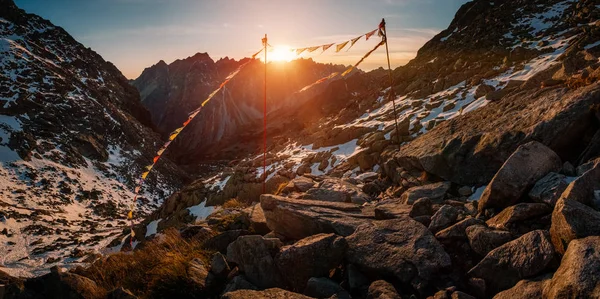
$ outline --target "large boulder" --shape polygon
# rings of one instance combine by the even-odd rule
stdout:
[[[283,280],[279,271],[275,263],[274,257],[282,245],[280,239],[269,239],[256,235],[249,235],[247,236],[242,236],[228,246],[227,251],[227,258],[228,262],[236,264],[241,271],[245,273],[247,279],[253,284],[261,288],[266,288],[279,286],[283,286]]]
[[[292,245],[283,247],[277,255],[275,259],[276,264],[292,291],[301,291],[305,289],[307,281],[312,277],[321,277],[328,276],[330,271],[340,265],[343,259],[347,246],[345,239],[334,234],[319,234],[300,240]]]
[[[247,280],[244,275],[238,275],[234,277],[228,282],[223,291],[223,294],[239,290],[258,290],[258,288]]]
[[[310,178],[302,176],[300,176],[291,180],[285,188],[284,191],[290,192],[293,191],[301,192],[305,192],[314,187],[315,186],[315,182]]]
[[[521,203],[507,208],[486,222],[488,227],[496,229],[513,231],[518,224],[525,221],[538,218],[541,216],[550,214],[552,210],[550,206],[544,203]]]
[[[252,290],[239,290],[231,292],[226,293],[221,296],[222,299],[311,299],[311,297],[304,296],[304,295],[292,292],[277,288],[271,288],[262,291]]]
[[[394,277],[404,283],[411,284],[414,288],[421,290],[427,286],[428,282],[436,277],[442,269],[449,267],[451,263],[450,258],[443,248],[426,227],[407,217],[390,220],[376,221],[362,225],[351,236],[347,237],[348,247],[346,255],[347,261],[355,265],[364,273],[376,277]]]
[[[215,250],[220,252],[226,254],[228,246],[233,242],[241,236],[248,235],[251,233],[246,230],[231,230],[229,231],[225,231],[210,238],[204,242],[204,247],[211,250]]]
[[[511,234],[506,231],[493,230],[483,225],[474,225],[466,228],[465,232],[468,238],[470,247],[478,254],[482,256],[486,256],[489,252],[498,247],[512,240]]]
[[[301,197],[304,199],[337,202],[345,202],[358,204],[362,204],[371,200],[371,198],[358,187],[348,182],[338,179],[329,178],[320,183],[318,188],[311,188]]]
[[[600,235],[600,212],[597,211],[575,200],[566,200],[561,198],[556,204],[555,208],[552,214],[552,222],[550,232],[554,246],[557,252],[564,253],[572,240],[589,236]]]
[[[600,236],[593,236],[588,238],[574,240],[570,243],[558,269],[554,274],[549,284],[544,290],[544,298],[596,298],[600,297]]]
[[[507,243],[489,252],[482,261],[469,271],[469,276],[484,279],[486,284],[486,289],[489,294],[494,294],[512,287],[520,280],[525,278],[532,277],[544,271],[554,258],[555,251],[549,239],[549,235],[547,231],[537,230],[524,235],[517,239]]]
[[[396,290],[393,285],[383,280],[377,280],[370,285],[368,290],[367,299],[401,299],[401,297]]]
[[[17,298],[21,298],[21,295],[25,295],[24,298],[101,298],[105,295],[105,291],[89,278],[76,274],[68,272],[63,272],[56,267],[51,269],[51,273],[38,277],[26,280],[23,285],[25,292],[19,295],[15,294]]]
[[[254,232],[259,234],[264,235],[270,232],[270,230],[267,225],[263,210],[259,203],[257,203],[243,210],[247,213],[250,222],[250,226]]]
[[[431,218],[431,222],[429,228],[431,232],[436,233],[441,230],[446,228],[455,223],[457,220],[459,213],[458,209],[450,205],[443,205]]]
[[[570,183],[561,196],[562,199],[574,200],[596,208],[600,208],[600,198],[595,193],[595,191],[600,190],[600,157],[594,161],[589,170],[585,171],[582,175],[572,182]]]
[[[509,299],[524,298],[522,299],[531,298],[542,298],[544,288],[550,283],[551,275],[546,274],[535,278],[529,279],[525,279],[520,281],[513,287],[497,294],[492,299]]]
[[[568,185],[566,176],[564,175],[553,172],[551,172],[538,181],[529,192],[528,195],[533,201],[537,202],[544,203],[554,206],[556,202]]]
[[[478,207],[479,211],[482,212],[486,209],[493,208],[500,210],[514,204],[520,199],[522,195],[540,179],[550,172],[557,172],[562,168],[562,164],[561,160],[556,153],[544,145],[535,141],[533,141],[520,146],[507,160],[487,186],[482,195]]]
[[[320,233],[334,233],[341,236],[347,236],[353,233],[358,226],[366,222],[372,221],[373,217],[363,214],[360,206],[349,203],[342,203],[291,199],[273,195],[263,194],[261,197],[261,203],[266,219],[268,227],[274,232],[293,240],[297,240]]]
[[[466,230],[471,226],[481,224],[483,223],[483,221],[472,217],[469,217],[447,228],[440,231],[435,234],[436,239],[441,240],[447,241],[452,240],[468,240]]]
[[[421,198],[429,198],[432,202],[437,203],[441,203],[444,199],[445,195],[451,187],[451,182],[438,182],[440,183],[428,184],[428,185],[412,187],[402,194],[401,198],[403,204],[412,204],[417,200]]]
[[[349,293],[345,290],[336,282],[330,279],[323,277],[315,278],[317,277],[313,277],[308,280],[304,293],[305,295],[316,298],[329,298],[336,295],[336,298],[350,298]]]
[[[412,205],[404,204],[401,199],[397,198],[391,199],[383,200],[375,204],[374,212],[375,214],[375,219],[381,220],[392,219],[401,217],[405,217],[409,216],[412,209]]]

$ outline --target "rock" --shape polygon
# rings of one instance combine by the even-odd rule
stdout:
[[[482,221],[473,217],[469,217],[445,229],[440,231],[435,235],[436,239],[441,240],[466,240],[467,238],[466,229],[471,226],[484,223]]]
[[[550,281],[553,275],[544,275],[531,279],[527,279],[519,281],[515,286],[499,293],[494,296],[493,299],[503,299],[526,298],[542,298],[542,294],[544,289]]]
[[[460,291],[454,291],[451,295],[451,299],[476,299],[476,298],[470,295]]]
[[[23,284],[27,294],[33,298],[98,298],[103,296],[105,292],[104,290],[97,286],[95,282],[88,278],[77,274],[66,272],[62,272],[55,268],[48,274],[26,280]]]
[[[375,208],[374,211],[375,215],[375,219],[381,220],[392,219],[402,217],[407,217],[410,213],[411,209],[411,205],[404,204],[401,199],[396,198],[394,199],[389,199],[381,201],[375,204]]]
[[[259,203],[245,209],[244,210],[248,215],[250,221],[250,225],[252,229],[256,234],[264,235],[270,232],[270,230],[267,225],[265,216],[263,211]]]
[[[590,161],[580,165],[576,168],[576,176],[579,177],[583,175],[586,172],[590,170],[594,167],[595,161]]]
[[[469,243],[472,249],[479,255],[484,256],[494,249],[512,240],[512,238],[510,233],[506,231],[499,231],[491,229],[483,225],[474,225],[466,228],[465,232],[469,240]]]
[[[431,224],[431,217],[426,215],[424,216],[411,217],[414,219],[414,220],[422,224],[427,227]]]
[[[393,285],[383,280],[377,280],[370,285],[368,290],[367,299],[401,299],[401,297],[396,290]]]
[[[297,240],[320,233],[334,233],[341,236],[347,236],[353,233],[358,226],[373,219],[373,218],[362,214],[362,208],[354,204],[304,200],[297,200],[271,195],[263,194],[261,197],[261,206],[265,214],[267,224],[271,230],[292,240]]]
[[[215,252],[217,253],[214,253],[211,259],[211,272],[218,276],[223,276],[227,275],[230,271],[231,270],[226,260],[226,257],[222,254],[219,252]]]
[[[536,183],[540,179],[550,172],[558,172],[562,167],[562,162],[555,152],[539,142],[533,141],[520,146],[508,159],[496,174],[484,191],[479,202],[478,208],[480,213],[489,208],[501,210],[516,203],[521,197],[526,190]]]
[[[305,192],[314,187],[315,183],[312,179],[303,176],[299,176],[291,180],[288,184],[288,186],[292,185],[293,191],[301,192]]]
[[[448,205],[443,205],[431,218],[431,222],[429,226],[429,230],[434,233],[436,233],[441,230],[448,227],[456,222],[458,215],[458,211],[455,207]]]
[[[321,183],[318,188],[310,188],[302,197],[302,199],[316,200],[334,202],[345,202],[358,204],[362,204],[372,199],[360,189],[354,185],[339,179],[327,178]]]
[[[494,294],[512,287],[520,280],[525,278],[532,277],[544,271],[554,258],[555,251],[549,239],[549,235],[547,231],[537,230],[526,234],[515,240],[509,242],[493,250],[486,255],[483,260],[467,273],[472,277],[481,278],[485,280],[486,284],[486,289],[489,294]]]
[[[355,233],[346,238],[348,245],[348,250],[345,258],[365,273],[380,277],[385,276],[391,276],[404,283],[410,284],[415,288],[421,290],[426,287],[429,281],[435,277],[441,270],[450,266],[450,258],[441,245],[423,225],[409,218],[398,218],[398,219],[378,221],[360,226]]]
[[[565,180],[566,176],[553,172],[551,172],[538,181],[529,192],[528,194],[531,199],[536,202],[545,203],[551,206],[554,206],[556,202],[568,185]]]
[[[304,293],[306,295],[315,298],[328,298],[335,295],[339,298],[351,298],[347,291],[342,288],[339,284],[332,280],[327,278],[322,277],[318,278],[313,277],[308,280]]]
[[[120,287],[111,291],[107,294],[106,299],[137,299],[138,297],[134,295],[128,290],[123,288],[124,287]],[[3,297],[1,296],[0,296],[1,299]]]
[[[355,177],[356,180],[366,182],[370,182],[377,179],[379,176],[379,174],[375,172],[365,172]]]
[[[205,226],[199,225],[188,225],[181,229],[180,233],[181,237],[185,239],[189,239],[204,240],[213,236],[214,232],[209,228]]]
[[[230,231],[226,231],[219,234],[211,238],[204,242],[205,248],[218,251],[224,254],[227,252],[227,247],[241,236],[248,235],[251,233],[246,230],[232,230]]]
[[[200,289],[204,290],[209,288],[209,272],[206,266],[202,260],[198,258],[194,258],[189,264],[187,271],[190,280],[194,282],[198,287]]]
[[[417,200],[412,204],[412,207],[409,216],[415,218],[413,217],[424,216],[430,216],[434,214],[433,212],[432,203],[430,199],[428,198],[421,198]]]
[[[228,246],[227,251],[227,260],[238,265],[239,269],[244,272],[248,281],[260,288],[266,288],[283,285],[283,280],[279,271],[276,265],[273,257],[282,245],[281,241],[277,239],[266,239],[261,236],[253,235],[240,237]]]
[[[233,278],[225,287],[223,294],[239,290],[258,290],[258,288],[248,281],[247,280],[244,275],[238,275]]]
[[[600,212],[597,211],[579,202],[572,200],[566,200],[561,198],[557,203],[552,214],[552,222],[550,232],[554,246],[557,252],[563,254],[567,249],[568,244],[573,240],[590,236],[600,235]]]
[[[451,182],[442,182],[438,183],[421,186],[413,187],[407,190],[402,196],[402,202],[406,204],[413,204],[417,200],[421,198],[428,198],[434,203],[441,203],[451,186]]]
[[[577,174],[575,167],[569,162],[567,160],[565,163],[564,161],[563,167],[561,173],[566,176],[576,176]]]
[[[312,299],[306,296],[281,289],[277,288],[271,288],[262,291],[250,290],[239,290],[223,294],[221,298],[224,299],[266,299],[264,298],[273,299]]]
[[[334,234],[319,234],[300,240],[292,245],[283,247],[275,258],[275,262],[280,271],[285,281],[291,286],[290,290],[300,291],[305,289],[307,281],[312,277],[323,277],[328,276],[330,271],[340,265],[344,256],[347,246],[345,239]]]
[[[346,270],[347,268],[347,275],[348,285],[351,290],[357,290],[362,288],[368,286],[369,282],[369,279],[363,274],[360,271],[355,265],[351,264],[348,264]]]
[[[589,170],[585,172],[579,177],[569,184],[561,196],[562,199],[566,199],[578,201],[591,207],[600,208],[600,199],[596,199],[595,191],[600,189],[600,158],[594,160],[593,165]]]
[[[544,298],[597,298],[600,293],[600,237],[596,236],[574,240],[570,243],[558,269],[554,274],[550,282],[544,290]]]
[[[544,203],[521,203],[509,207],[503,210],[497,215],[487,221],[488,227],[501,230],[511,230],[513,226],[520,222],[542,216],[551,213],[551,209],[550,206]]]
[[[459,195],[467,197],[473,194],[472,188],[468,186],[464,186],[458,189],[458,191]]]

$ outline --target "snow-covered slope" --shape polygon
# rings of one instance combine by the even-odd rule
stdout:
[[[62,29],[37,16],[26,13],[7,0],[0,2],[0,253],[0,270],[20,276],[36,274],[57,264],[68,266],[84,261],[92,253],[97,252],[125,227],[126,212],[133,196],[132,191],[134,182],[160,142],[157,134],[151,131],[150,115],[142,106],[136,91],[112,64],[103,60],[98,54],[78,43]],[[153,210],[176,186],[181,173],[166,160],[144,191],[136,217],[142,217]]]

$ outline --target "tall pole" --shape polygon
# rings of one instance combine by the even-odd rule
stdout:
[[[394,94],[393,91],[393,78],[390,61],[388,43],[386,27],[385,19],[383,17],[380,26],[382,33],[386,48],[386,52],[388,68],[390,87],[389,96],[393,104],[393,109],[395,124],[398,146],[399,148],[401,143],[400,139],[399,130],[397,119],[397,113]]]
[[[266,33],[264,39],[263,37],[264,55],[264,93],[263,122],[263,176],[262,193],[265,194],[266,192],[266,180],[267,176],[266,171],[266,161],[267,139],[267,49],[268,41]]]

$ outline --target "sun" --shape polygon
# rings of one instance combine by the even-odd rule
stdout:
[[[292,51],[291,47],[287,46],[283,46],[282,45],[278,46],[274,46],[272,50],[273,51],[269,51],[268,56],[268,61],[275,61],[277,62],[288,61],[288,62],[296,58],[296,55],[294,51]]]

